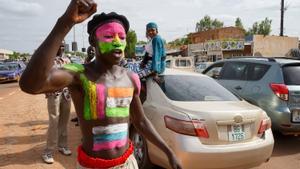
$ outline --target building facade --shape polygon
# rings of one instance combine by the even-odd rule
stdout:
[[[243,29],[235,27],[227,27],[211,30],[198,32],[189,34],[188,38],[192,44],[188,46],[189,55],[196,56],[196,62],[201,62],[205,61],[212,62],[226,58],[230,58],[240,56],[244,56],[245,52],[244,51],[245,46],[244,43],[245,33]]]
[[[9,59],[9,55],[12,55],[13,53],[13,51],[8,50],[4,49],[0,49],[0,60],[4,60]]]

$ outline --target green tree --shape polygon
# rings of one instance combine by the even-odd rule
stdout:
[[[9,59],[12,60],[17,60],[21,58],[21,54],[19,52],[15,52],[14,50],[13,54],[9,55]]]
[[[241,19],[238,17],[237,19],[236,17],[235,26],[236,27],[240,28],[244,30],[244,29]]]
[[[137,36],[134,30],[129,30],[126,37],[126,43],[127,43],[125,51],[125,57],[127,58],[131,58],[135,56],[135,48],[137,41]]]
[[[272,30],[271,31],[271,26],[272,20],[267,18],[264,18],[266,19],[260,22],[261,23],[256,22],[251,26],[253,27],[249,29],[246,33],[246,35],[255,35],[253,34],[263,35],[265,36],[270,34]]]
[[[224,23],[216,19],[212,20],[210,16],[206,15],[200,20],[200,21],[196,23],[196,32],[209,30],[213,29],[222,28],[224,24]]]

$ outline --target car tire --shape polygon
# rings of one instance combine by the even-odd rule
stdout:
[[[137,132],[137,131],[133,125],[130,130],[130,138],[134,146],[134,155],[140,169],[152,169],[154,166],[151,162],[149,158],[148,151],[147,143],[145,138]]]

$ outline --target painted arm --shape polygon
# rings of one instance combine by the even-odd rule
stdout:
[[[133,78],[135,82],[135,86],[133,99],[131,103],[130,110],[130,116],[133,124],[139,133],[143,135],[146,139],[150,140],[153,144],[160,148],[167,156],[169,160],[170,166],[174,169],[180,169],[182,168],[177,159],[174,153],[168,146],[157,132],[151,123],[147,118],[144,113],[143,107],[139,97],[140,89],[140,82],[136,74],[137,78]]]
[[[62,88],[71,84],[73,80],[73,75],[67,71],[59,69],[52,68],[53,66],[55,57],[61,43],[67,34],[72,28],[75,24],[83,22],[85,20],[94,13],[96,12],[97,5],[91,0],[71,0],[70,4],[64,14],[60,17],[52,30],[48,36],[35,52],[32,57],[21,77],[20,82],[20,86],[22,90],[28,93],[35,94],[54,91],[58,90]]]

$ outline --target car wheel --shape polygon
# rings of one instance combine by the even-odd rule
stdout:
[[[134,155],[140,169],[149,169],[153,168],[153,165],[149,159],[148,152],[148,150],[146,140],[143,136],[138,133],[136,129],[132,126],[130,130],[130,138],[134,146]]]

